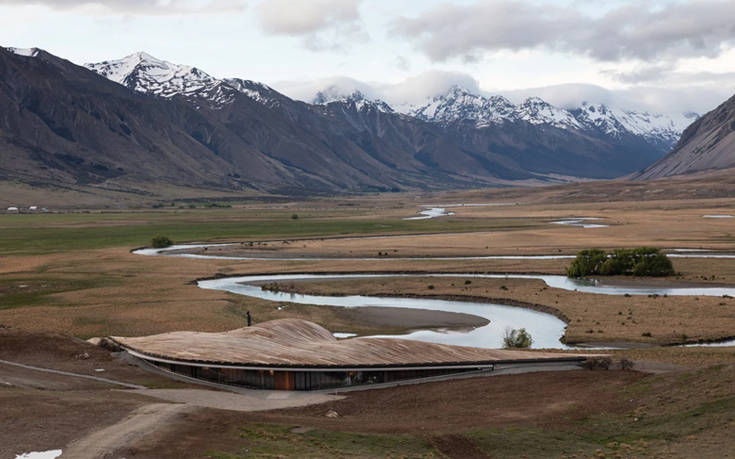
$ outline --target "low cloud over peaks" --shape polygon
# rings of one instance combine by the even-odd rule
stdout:
[[[368,83],[346,77],[334,77],[302,82],[282,82],[274,84],[275,88],[294,98],[309,102],[313,100],[318,92],[328,92],[331,96],[348,95],[356,91],[360,92],[370,99],[380,99],[395,107],[420,104],[431,98],[447,92],[452,86],[461,86],[469,91],[477,94],[481,93],[478,81],[469,74],[459,72],[429,71],[417,75],[396,83]]]

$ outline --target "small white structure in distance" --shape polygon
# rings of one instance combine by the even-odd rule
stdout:
[[[15,206],[11,206],[7,208],[7,212],[19,212],[19,208]]]
[[[29,206],[29,211],[36,212],[34,211],[38,211],[38,206],[34,206],[36,205],[32,206]]]

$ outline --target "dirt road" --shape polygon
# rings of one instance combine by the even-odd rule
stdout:
[[[156,429],[170,422],[174,418],[192,409],[188,405],[180,404],[156,403],[143,406],[133,411],[128,417],[117,423],[97,431],[73,442],[64,451],[61,458],[90,459],[96,459],[112,457],[117,450],[131,445],[146,435],[156,431]]]

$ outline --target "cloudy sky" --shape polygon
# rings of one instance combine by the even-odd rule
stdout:
[[[308,99],[318,90],[334,85],[344,90],[358,89],[394,104],[416,103],[455,84],[488,94],[501,93],[515,100],[533,94],[559,105],[570,106],[585,100],[670,113],[688,111],[705,112],[735,93],[735,10],[732,0],[387,0],[96,0],[0,0],[0,46],[40,47],[79,64],[117,58],[142,50],[171,62],[194,65],[217,77],[240,77],[264,82],[293,97]]]

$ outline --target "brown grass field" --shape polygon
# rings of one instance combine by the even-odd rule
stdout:
[[[364,334],[405,332],[414,328],[467,327],[468,320],[440,314],[406,315],[304,305],[276,304],[198,288],[192,280],[218,275],[302,272],[417,272],[417,278],[309,282],[282,287],[329,294],[353,293],[420,296],[462,296],[483,301],[509,300],[553,308],[568,318],[567,342],[631,342],[655,345],[735,336],[735,300],[727,298],[631,297],[583,294],[546,288],[539,280],[474,279],[467,286],[459,279],[421,278],[425,272],[563,273],[569,260],[407,260],[401,258],[503,254],[573,254],[580,249],[649,246],[664,248],[702,248],[735,253],[735,219],[704,219],[704,214],[735,214],[735,202],[724,185],[709,194],[698,192],[707,184],[699,178],[646,185],[602,183],[597,190],[590,184],[535,190],[468,191],[428,195],[386,195],[302,202],[234,203],[233,208],[26,216],[0,216],[0,325],[44,342],[52,332],[83,338],[108,335],[137,336],[178,330],[223,331],[244,326],[248,309],[258,322],[293,316],[315,321],[331,330]],[[491,456],[632,456],[719,457],[729,449],[735,399],[735,351],[731,348],[690,348],[654,347],[614,352],[637,361],[683,365],[660,375],[615,371],[519,375],[356,393],[331,406],[343,416],[336,422],[324,418],[325,405],[260,414],[203,409],[182,418],[123,452],[131,457],[256,457],[274,454],[320,457],[358,451],[357,456],[462,457],[483,454]],[[1,403],[24,422],[0,416],[1,427],[32,432],[35,425],[61,432],[39,445],[50,448],[74,438],[74,429],[62,428],[65,409],[87,430],[115,422],[144,401],[90,387],[0,388]],[[277,257],[269,261],[203,260],[137,256],[129,252],[163,231],[178,241],[254,241],[224,250],[230,254]],[[735,285],[735,260],[673,259],[678,276],[662,283]],[[62,366],[73,360],[69,353],[59,356],[48,351],[3,353],[9,338],[0,336],[0,358]],[[502,203],[507,205],[452,207],[453,217],[406,223],[399,219],[415,215],[421,204]],[[573,216],[602,218],[611,227],[587,229],[554,225],[548,222]],[[277,256],[376,257],[380,260],[278,260]],[[43,425],[38,415],[21,414],[24,403],[52,414]],[[182,436],[189,438],[163,454],[161,447]],[[120,411],[113,416],[102,412],[106,401]],[[141,379],[120,369],[120,378]],[[30,433],[21,445],[33,446]],[[0,382],[10,370],[0,368]],[[92,420],[80,421],[86,409]]]

